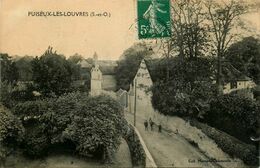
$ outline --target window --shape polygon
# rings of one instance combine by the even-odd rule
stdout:
[[[231,89],[233,89],[237,88],[237,82],[236,81],[232,81],[231,84]]]

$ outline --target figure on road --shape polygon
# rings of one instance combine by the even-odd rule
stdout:
[[[148,121],[146,119],[144,123],[145,129],[147,132],[148,130]]]
[[[161,132],[162,127],[160,123],[158,126],[158,132]]]
[[[151,131],[153,131],[153,127],[154,123],[150,117],[149,121],[151,129]]]

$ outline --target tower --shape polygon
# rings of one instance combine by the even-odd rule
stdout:
[[[102,73],[99,68],[98,61],[97,63],[98,58],[97,53],[96,55],[96,51],[93,57],[94,61],[94,66],[91,70],[91,90],[90,94],[93,96],[96,96],[101,94],[102,88]]]

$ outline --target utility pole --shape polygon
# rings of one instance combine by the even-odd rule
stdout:
[[[136,107],[137,105],[136,106],[137,100],[136,102],[137,94],[136,96],[137,88],[136,90],[137,84],[137,78],[135,78],[134,82],[135,80],[134,89],[134,126],[136,126]]]
[[[2,68],[2,60],[3,60],[1,56],[0,59],[0,92],[1,92],[2,86],[1,87],[2,83],[2,75],[1,77],[2,74],[2,70],[1,72]],[[0,96],[0,102],[2,97],[3,96]],[[0,94],[1,94],[1,93],[0,93]]]

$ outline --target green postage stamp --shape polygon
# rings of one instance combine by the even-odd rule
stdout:
[[[157,38],[170,37],[171,33],[171,29],[170,22],[171,24],[170,9],[170,0],[139,0],[137,1],[138,13],[138,35],[139,39],[153,38]]]

